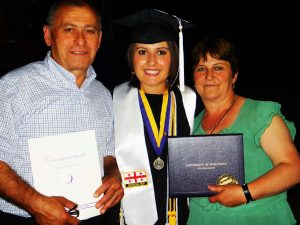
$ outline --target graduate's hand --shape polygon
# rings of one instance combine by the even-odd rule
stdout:
[[[212,203],[219,203],[223,205],[228,207],[232,207],[240,205],[246,203],[246,200],[243,191],[242,186],[237,184],[229,184],[227,185],[208,185],[208,189],[212,191],[217,193],[216,195],[209,197],[209,201]]]
[[[94,195],[95,197],[99,197],[102,194],[104,194],[102,198],[96,203],[96,209],[100,209],[100,213],[103,214],[111,207],[117,204],[123,198],[124,194],[124,190],[122,186],[121,180],[114,176],[105,176],[102,182],[102,184],[96,191]]]

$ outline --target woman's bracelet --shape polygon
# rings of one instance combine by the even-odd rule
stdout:
[[[248,186],[245,182],[243,185],[242,183],[242,187],[246,200],[246,204],[250,203],[250,202],[254,201],[248,188]]]

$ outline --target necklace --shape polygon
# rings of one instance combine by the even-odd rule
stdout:
[[[212,134],[214,131],[225,118],[228,114],[236,101],[237,97],[237,96],[236,94],[230,106],[223,115],[220,119],[212,129],[210,133],[208,134]],[[201,125],[206,112],[205,108],[204,110],[205,110],[201,119],[196,129],[195,128],[195,132],[200,126]]]

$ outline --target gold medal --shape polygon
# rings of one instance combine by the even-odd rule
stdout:
[[[158,170],[160,170],[164,168],[164,162],[159,156],[153,163],[154,168]]]

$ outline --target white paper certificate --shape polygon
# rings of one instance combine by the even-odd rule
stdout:
[[[101,172],[99,162],[99,158],[94,130],[90,130],[88,131],[76,132],[53,136],[49,136],[41,138],[36,138],[28,140],[29,150],[31,160],[34,185],[35,188],[41,193],[48,196],[63,196],[72,201],[78,204],[78,208],[80,212],[79,219],[86,219],[100,214],[99,209],[95,209],[95,204],[98,199],[93,197],[93,194],[97,188],[101,185]]]

